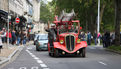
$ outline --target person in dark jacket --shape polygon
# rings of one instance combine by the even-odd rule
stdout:
[[[110,32],[107,31],[104,35],[105,39],[105,47],[111,46],[110,45]]]
[[[55,24],[51,24],[51,28],[46,29],[45,27],[45,31],[48,32],[48,38],[50,46],[51,47],[53,47],[53,43],[56,39],[57,31],[55,27]]]
[[[97,34],[96,30],[93,37],[94,39],[95,45],[97,45]]]
[[[16,41],[15,29],[14,31],[13,29],[12,34],[12,45],[14,45]]]
[[[88,45],[91,45],[91,34],[92,33],[88,32],[87,37],[87,41]]]

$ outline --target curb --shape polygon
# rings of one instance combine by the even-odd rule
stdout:
[[[20,47],[20,45],[13,53],[8,56],[8,58],[6,58],[6,59],[1,61],[0,64],[1,65],[11,60],[12,57],[16,54]]]
[[[111,49],[104,49],[111,52],[113,52],[119,54],[121,54],[121,52],[116,51]]]

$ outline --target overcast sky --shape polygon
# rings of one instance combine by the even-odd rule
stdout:
[[[48,0],[46,1],[51,2],[53,0]]]

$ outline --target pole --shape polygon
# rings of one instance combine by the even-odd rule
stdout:
[[[101,32],[100,31],[100,0],[98,0],[98,18],[97,29],[97,33]]]
[[[9,17],[10,19],[9,14],[9,0],[8,1],[8,31],[7,42],[7,48],[9,48]]]

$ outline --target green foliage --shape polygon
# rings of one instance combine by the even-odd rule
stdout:
[[[109,49],[120,52],[121,54],[121,46],[109,46],[108,49]]]
[[[97,14],[98,4],[98,0],[53,0],[51,3],[51,5],[56,9],[53,9],[55,13],[53,14],[59,15],[63,9],[64,10],[67,12],[69,12],[73,9],[74,9],[76,14],[77,14],[76,19],[79,19],[80,20],[80,24],[83,28],[83,30],[88,31],[88,30],[92,32],[97,29]],[[101,0],[101,11],[103,6],[103,5],[107,5],[104,7],[104,10],[102,14],[99,15],[102,15],[101,28],[100,28],[102,33],[103,31],[104,33],[104,29],[106,30],[113,31],[114,29],[114,18],[115,20],[114,16],[115,16],[114,0]]]
[[[46,23],[49,21],[53,21],[54,15],[52,11],[52,5],[51,7],[49,3],[47,4],[46,4],[42,1],[41,0],[40,13],[40,20],[44,21]]]

